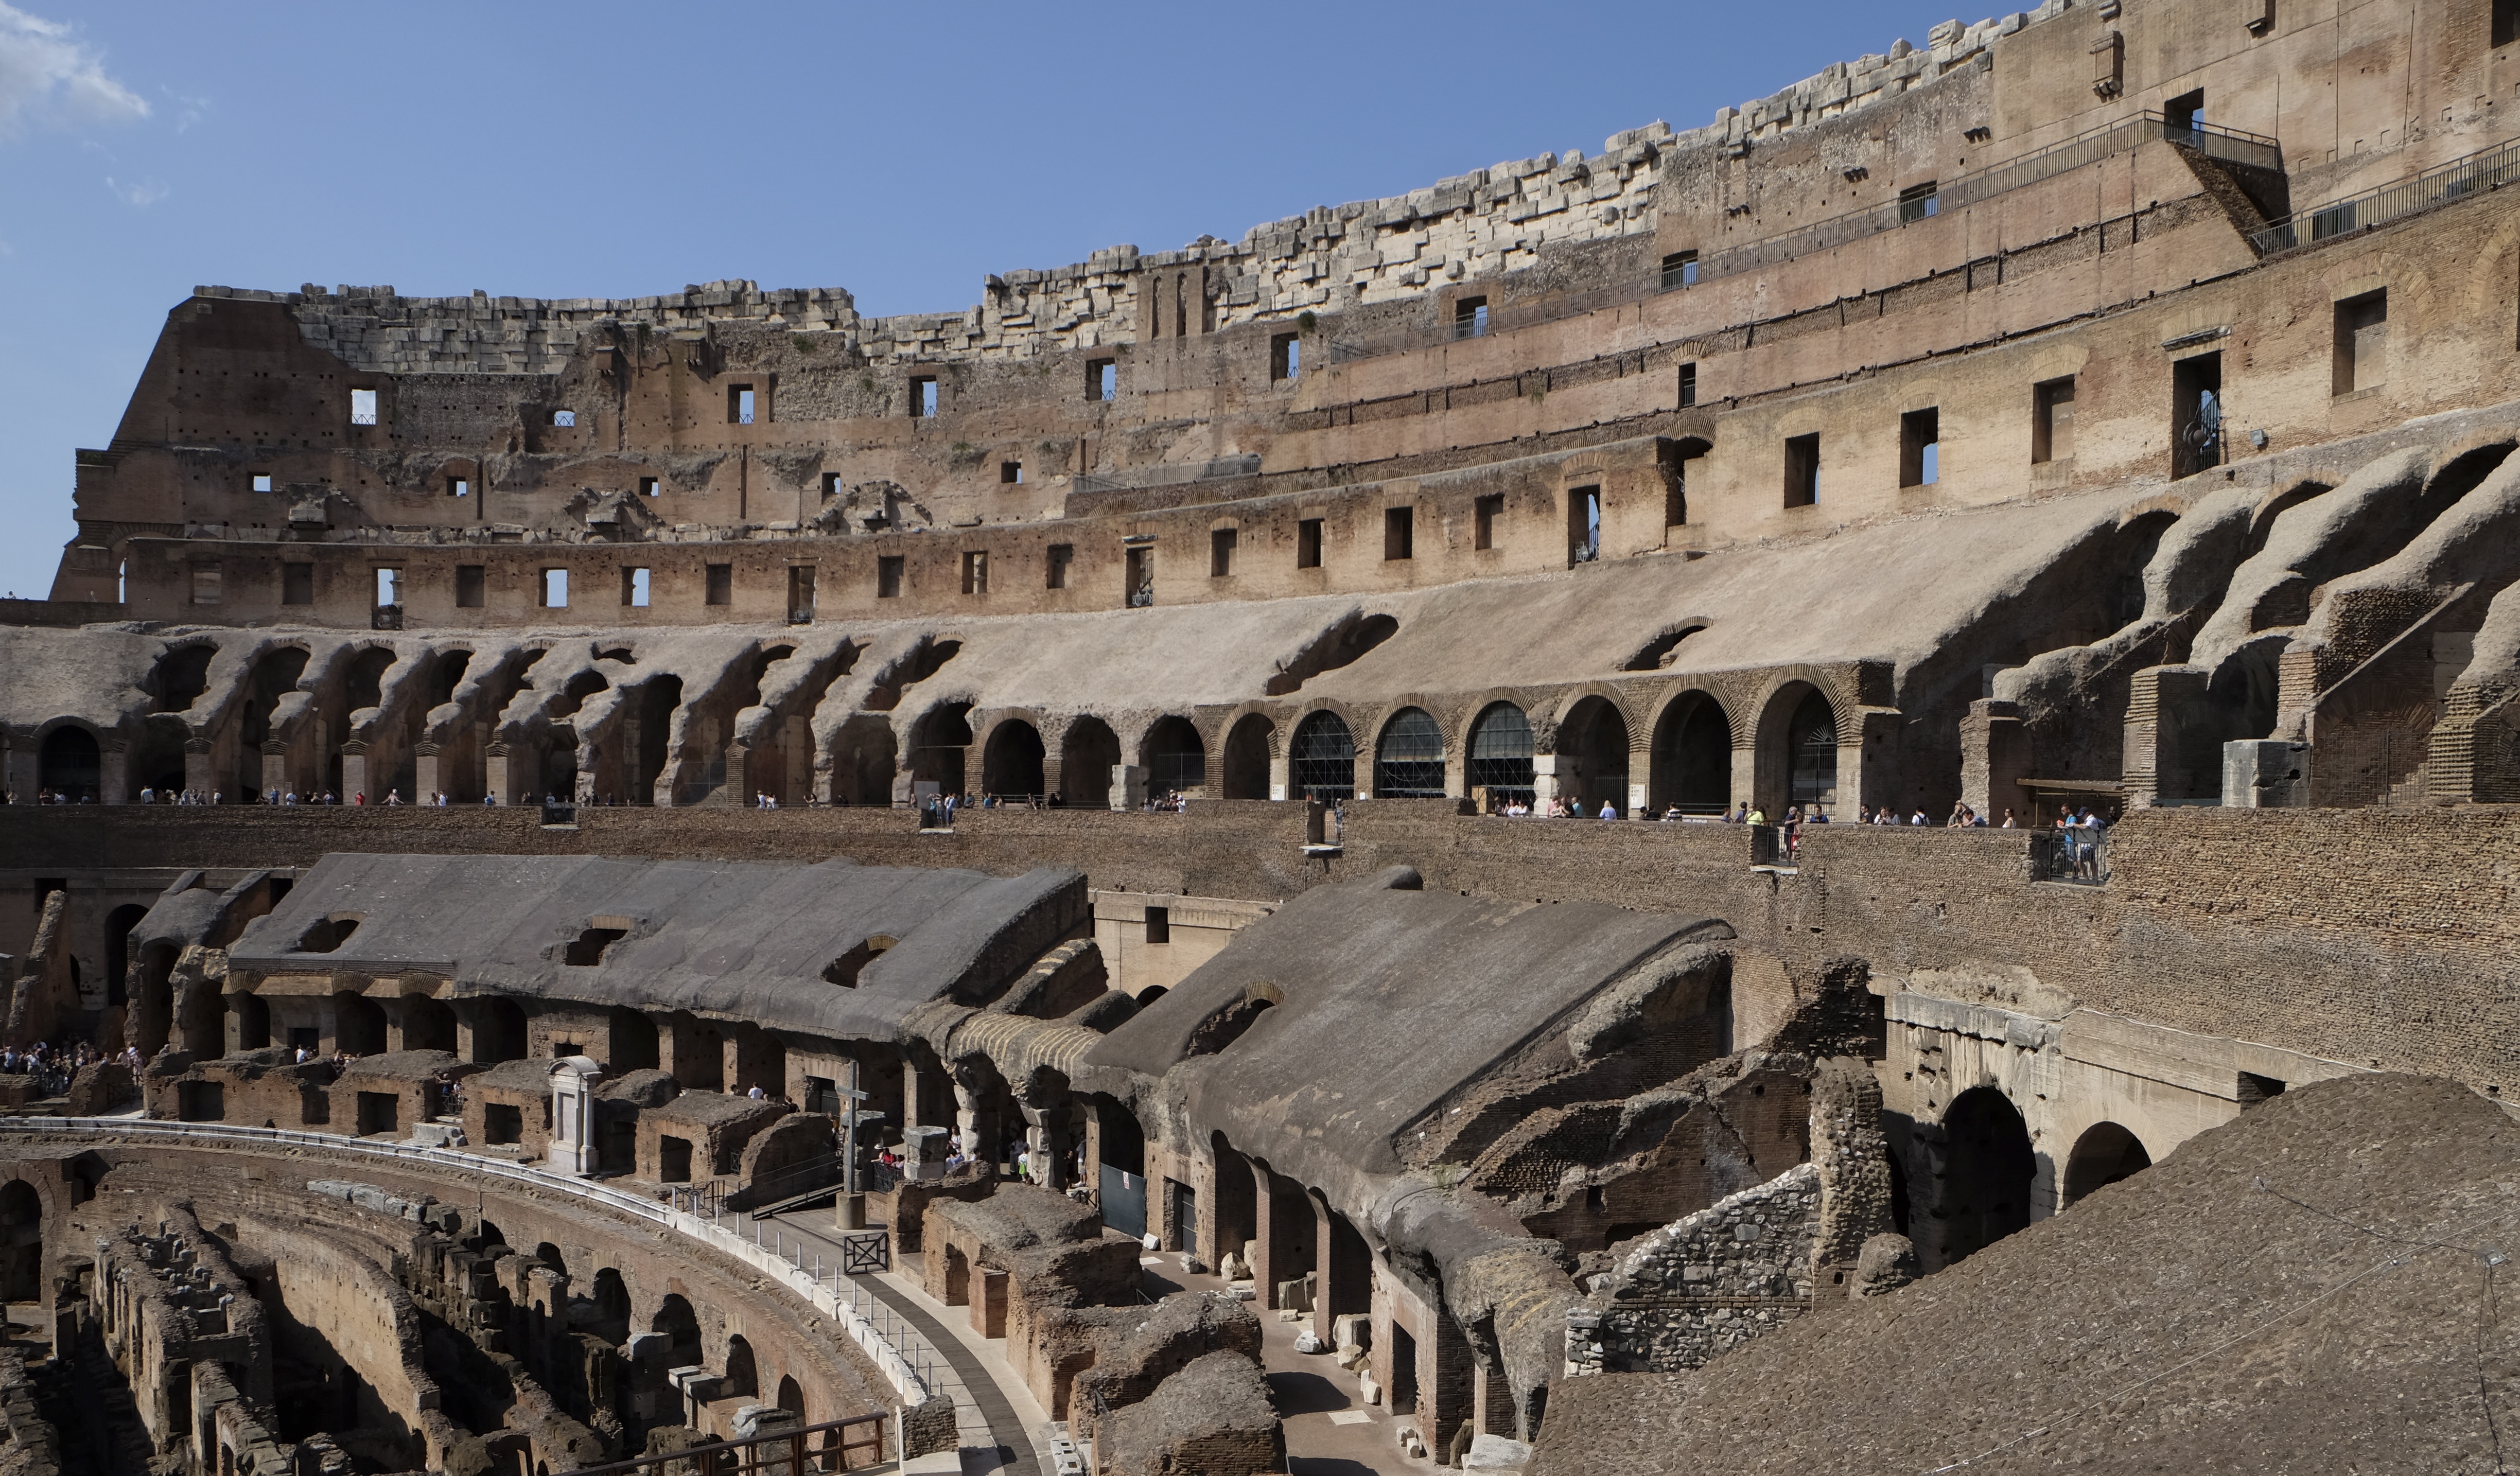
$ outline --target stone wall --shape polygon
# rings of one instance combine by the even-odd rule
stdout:
[[[1812,1249],[1821,1228],[1821,1176],[1817,1166],[1805,1164],[1754,1188],[1743,1190],[1645,1237],[1598,1284],[1585,1305],[1567,1313],[1567,1370],[1570,1374],[1692,1368],[1809,1311],[1814,1294]]]

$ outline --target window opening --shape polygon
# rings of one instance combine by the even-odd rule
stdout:
[[[274,477],[268,473],[257,473],[251,477],[251,490],[256,493],[270,493],[274,491]]]
[[[1385,509],[1384,558],[1386,561],[1410,559],[1414,558],[1414,508],[1403,507]]]
[[[471,486],[468,478],[451,476],[446,480],[447,494],[454,498],[465,498],[471,495]]]
[[[1299,519],[1297,526],[1297,568],[1320,568],[1323,563],[1323,519],[1319,518]]]
[[[705,583],[704,602],[707,605],[724,606],[732,604],[732,563],[710,563],[705,566]]]
[[[1697,365],[1693,362],[1682,364],[1679,368],[1679,384],[1678,403],[1681,408],[1688,408],[1697,405]]]
[[[1170,943],[1169,907],[1150,907],[1146,908],[1145,924],[1145,942],[1150,945],[1161,945]]]
[[[1535,798],[1533,736],[1526,712],[1515,704],[1500,701],[1483,710],[1472,727],[1465,777],[1467,784],[1473,789],[1488,787],[1491,806],[1519,802],[1528,805]]]
[[[2068,460],[2074,455],[2073,425],[2076,383],[2072,376],[2034,384],[2032,461],[2036,463]]]
[[[1784,449],[1784,507],[1791,508],[1817,505],[1820,463],[1820,436],[1817,432],[1787,438]]]
[[[593,966],[600,963],[607,948],[626,935],[627,928],[589,926],[565,947],[563,962],[572,966]]]
[[[1420,708],[1403,708],[1386,725],[1376,749],[1373,793],[1382,798],[1440,798],[1446,794],[1442,736],[1433,718]]]
[[[962,592],[968,596],[985,596],[988,591],[988,554],[984,551],[968,551],[962,555]]]
[[[1600,491],[1597,485],[1571,489],[1568,495],[1569,564],[1594,561],[1598,558],[1601,515]]]
[[[559,428],[573,428],[576,423],[575,414],[573,410],[557,410],[551,413],[550,425]]]
[[[653,476],[644,476],[639,478],[638,489],[641,495],[652,498],[659,495],[660,491],[659,479]]]
[[[1065,543],[1049,546],[1046,562],[1046,588],[1056,590],[1062,590],[1068,587],[1068,571],[1073,559],[1073,546]]]
[[[2223,463],[2221,353],[2215,352],[2177,362],[2173,367],[2174,396],[2173,478],[2181,478],[2219,466]]]
[[[879,556],[878,559],[878,598],[885,599],[898,598],[901,593],[905,560],[902,556]]]
[[[916,377],[911,380],[911,413],[914,418],[934,418],[938,415],[939,400],[937,380],[932,377]]]
[[[2492,31],[2491,44],[2498,49],[2520,39],[2520,0],[2494,0],[2492,8]]]
[[[1089,401],[1107,402],[1116,400],[1116,361],[1112,359],[1095,359],[1087,362],[1087,392]]]
[[[1920,221],[1937,215],[1939,211],[1938,183],[1930,182],[1902,191],[1899,201],[1900,217],[1903,224]]]
[[[1808,693],[1796,709],[1790,724],[1789,801],[1793,805],[1833,804],[1837,802],[1838,735],[1832,707],[1818,690]]]
[[[1937,407],[1904,413],[1901,418],[1900,486],[1907,487],[1933,485],[1939,480],[1939,415]]]
[[[1309,715],[1297,726],[1289,750],[1289,781],[1299,794],[1311,799],[1334,800],[1354,797],[1354,741],[1348,726],[1336,713],[1321,709]]]
[[[292,562],[284,564],[283,601],[284,605],[313,605],[314,565],[310,562]]]
[[[351,408],[350,423],[354,425],[375,425],[379,424],[378,391],[372,388],[350,390]]]
[[[728,417],[730,424],[750,425],[755,423],[755,394],[753,386],[748,384],[735,384],[729,386],[729,412]]]
[[[486,588],[486,565],[466,564],[456,567],[456,602],[459,608],[478,608],[484,606]]]
[[[1476,498],[1474,502],[1474,550],[1493,550],[1496,546],[1496,529],[1504,508],[1504,495],[1491,494]]]
[[[1461,299],[1456,303],[1453,336],[1457,339],[1484,336],[1489,333],[1490,321],[1488,300],[1484,295]]]
[[[622,569],[622,604],[632,607],[649,607],[651,603],[651,571],[648,567],[634,567]]]
[[[1270,377],[1273,381],[1290,381],[1299,378],[1301,370],[1301,339],[1298,334],[1279,334],[1271,338]]]
[[[1234,558],[1238,538],[1238,530],[1234,528],[1218,528],[1211,531],[1211,577],[1227,577],[1232,576]]]
[[[788,569],[788,621],[791,624],[811,624],[814,618],[816,605],[816,564],[790,564]]]
[[[1000,464],[1000,478],[1002,484],[1021,484],[1023,480],[1023,469],[1020,461],[1007,461]]]
[[[2201,88],[2165,101],[2163,111],[2165,127],[2173,142],[2190,142],[2193,134],[2204,122],[2205,93]]]
[[[1697,251],[1691,249],[1667,254],[1662,258],[1661,275],[1661,289],[1666,291],[1685,287],[1695,285],[1698,279],[1699,260]]]
[[[1149,545],[1127,548],[1125,571],[1125,597],[1128,607],[1147,607],[1152,604],[1152,584],[1153,549]]]
[[[2334,312],[2333,394],[2344,395],[2385,382],[2385,356],[2388,329],[2386,290],[2381,290],[2336,302]]]
[[[543,606],[547,608],[566,608],[568,604],[568,570],[558,568],[547,568],[542,571]]]
[[[401,570],[393,567],[378,567],[375,571],[375,604],[377,608],[390,608],[400,604],[400,582]]]

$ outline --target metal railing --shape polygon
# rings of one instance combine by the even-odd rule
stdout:
[[[885,1413],[850,1417],[790,1430],[696,1446],[679,1452],[631,1459],[580,1470],[575,1476],[629,1476],[633,1473],[666,1476],[802,1476],[811,1471],[834,1472],[854,1469],[848,1458],[852,1452],[873,1451],[867,1466],[881,1462]],[[851,1438],[849,1431],[868,1430],[864,1438]],[[818,1445],[811,1437],[824,1436]]]
[[[2520,179],[2520,139],[2474,154],[2403,181],[2369,190],[2311,210],[2300,211],[2252,234],[2249,240],[2262,254],[2289,249],[2382,225],[2430,208],[2492,190]]]
[[[2173,124],[2157,112],[2148,112],[1938,185],[1930,195],[1894,200],[1728,248],[1700,252],[1692,276],[1678,266],[1657,269],[1650,278],[1523,304],[1491,303],[1482,336],[1634,302],[1715,279],[1774,265],[1916,224],[2158,140],[2195,149],[2209,157],[2245,167],[2281,169],[2281,149],[2277,139],[2214,124]],[[1450,320],[1431,330],[1419,325],[1350,337],[1325,335],[1330,362],[1339,363],[1435,345],[1472,335],[1462,329],[1465,320]]]
[[[2048,827],[2031,833],[2032,880],[2098,886],[2108,880],[2108,835],[2105,827]]]

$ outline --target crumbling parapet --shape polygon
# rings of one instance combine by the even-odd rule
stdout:
[[[1576,1375],[1612,1371],[1673,1371],[1696,1366],[1811,1310],[1814,1292],[1812,1249],[1822,1231],[1822,1177],[1817,1165],[1806,1164],[1645,1236],[1567,1318],[1566,1373]]]

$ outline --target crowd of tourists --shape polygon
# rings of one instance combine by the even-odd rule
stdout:
[[[22,1051],[13,1047],[0,1048],[0,1076],[21,1076],[32,1078],[36,1097],[58,1096],[66,1094],[79,1069],[112,1058],[137,1072],[144,1062],[136,1048],[127,1047],[117,1055],[111,1056],[89,1042],[55,1044],[39,1042]]]

